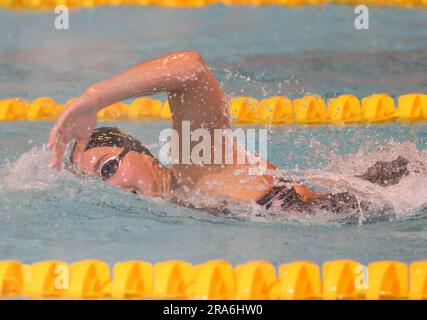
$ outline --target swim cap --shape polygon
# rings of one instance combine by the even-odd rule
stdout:
[[[85,151],[95,147],[116,147],[123,148],[129,151],[134,151],[145,154],[153,158],[158,162],[151,152],[144,146],[142,144],[139,140],[116,127],[101,127],[94,130],[86,147]],[[73,156],[76,145],[75,143],[70,156],[71,161]]]

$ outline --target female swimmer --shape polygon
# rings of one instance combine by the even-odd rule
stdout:
[[[69,105],[59,118],[51,131],[48,145],[52,150],[51,166],[59,170],[62,166],[64,153],[68,144],[75,139],[71,160],[80,171],[90,175],[101,177],[105,182],[137,194],[152,197],[159,197],[182,204],[191,206],[189,195],[195,191],[211,196],[221,196],[222,201],[256,202],[268,209],[272,206],[277,206],[285,211],[302,210],[314,205],[342,210],[346,208],[354,209],[357,205],[355,197],[349,193],[331,194],[317,194],[304,186],[279,176],[279,172],[273,164],[261,159],[255,164],[236,162],[238,153],[243,152],[248,156],[233,139],[233,162],[207,163],[199,163],[191,160],[187,163],[180,163],[182,147],[171,168],[164,166],[135,138],[116,128],[95,128],[98,112],[113,103],[136,96],[144,96],[162,92],[167,93],[172,115],[172,128],[180,135],[179,140],[190,139],[190,150],[198,143],[187,137],[182,136],[183,123],[189,123],[191,132],[204,127],[214,137],[214,129],[226,129],[231,126],[223,91],[199,53],[192,51],[179,51],[158,58],[143,62],[111,78],[92,85],[79,97]],[[402,175],[407,174],[406,164],[403,160],[391,166],[391,171],[377,169],[373,174],[368,171],[362,178],[373,182],[396,183]],[[251,169],[257,170],[261,163],[268,170],[261,174],[251,174]],[[385,179],[375,180],[374,174]],[[211,142],[213,153],[218,151]],[[391,172],[391,177],[388,181],[387,174]],[[221,152],[223,161],[226,153]]]

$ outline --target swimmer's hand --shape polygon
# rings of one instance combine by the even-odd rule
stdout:
[[[98,108],[96,108],[96,104],[90,95],[84,94],[73,102],[64,110],[52,129],[49,137],[48,146],[52,151],[52,155],[50,161],[50,166],[58,170],[61,170],[64,154],[67,146],[71,141],[75,139],[77,144],[74,153],[74,159],[77,164],[81,162],[84,150],[96,125]]]
[[[62,114],[51,131],[48,145],[53,151],[51,162],[51,166],[59,170],[62,165],[63,156],[70,140],[76,139],[77,143],[74,155],[75,162],[79,164],[86,146],[95,127],[97,112],[113,103],[137,96],[144,96],[166,91],[170,97],[180,97],[177,101],[171,104],[172,112],[178,108],[182,110],[174,119],[177,123],[189,118],[197,125],[202,126],[206,124],[212,128],[221,127],[229,123],[224,111],[224,102],[222,90],[199,54],[192,51],[179,51],[170,54],[140,63],[108,79],[103,80],[90,86],[81,97],[77,98]],[[206,109],[200,112],[200,105],[206,105]]]

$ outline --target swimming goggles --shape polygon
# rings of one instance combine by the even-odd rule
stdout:
[[[130,151],[129,149],[125,148],[120,154],[110,157],[107,159],[99,166],[98,173],[104,182],[114,176],[118,169],[122,160],[126,154]]]

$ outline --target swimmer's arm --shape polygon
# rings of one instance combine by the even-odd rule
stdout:
[[[98,111],[116,102],[137,96],[144,96],[156,93],[163,92],[171,93],[184,91],[190,89],[195,86],[200,86],[204,81],[209,82],[213,80],[209,77],[210,71],[199,53],[192,51],[179,51],[140,63],[123,72],[111,78],[101,81],[90,86],[82,95],[81,100],[86,101],[87,106],[95,109]]]
[[[148,95],[160,92],[167,92],[169,98],[173,100],[170,105],[176,124],[180,123],[184,120],[190,120],[199,128],[203,123],[215,128],[227,122],[222,115],[218,116],[219,111],[224,107],[222,90],[199,53],[192,51],[179,51],[154,59],[143,62],[109,79],[93,84],[79,97],[72,102],[60,116],[50,133],[48,145],[53,151],[51,159],[51,166],[57,169],[61,168],[66,147],[71,140],[75,139],[77,143],[74,154],[77,163],[82,156],[85,147],[96,124],[97,112],[111,104],[131,97]]]

